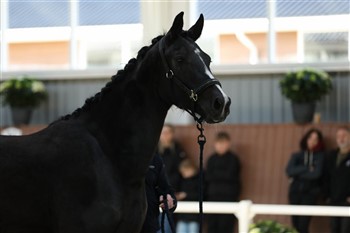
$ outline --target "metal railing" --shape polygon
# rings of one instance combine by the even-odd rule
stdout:
[[[258,214],[273,215],[299,215],[322,216],[335,216],[350,217],[350,207],[321,206],[295,205],[286,205],[264,204],[254,204],[249,200],[243,200],[239,202],[203,202],[203,209],[205,214],[234,214],[237,218],[239,223],[238,225],[240,233],[249,233],[249,225],[252,221],[253,217]],[[176,213],[198,213],[198,202],[183,202],[179,201],[177,206]]]

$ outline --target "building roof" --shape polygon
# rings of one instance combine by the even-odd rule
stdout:
[[[107,1],[102,3],[98,1],[81,0],[80,5],[80,25],[94,25],[117,24],[121,24],[140,23],[140,1]]]
[[[56,1],[42,1],[38,2],[34,1],[21,1],[9,0],[9,27],[12,28],[42,27],[63,26],[69,26],[69,6],[68,2]]]
[[[23,1],[9,0],[9,28],[42,27],[67,26],[69,25],[69,1],[64,0],[28,1]],[[111,1],[102,1],[80,0],[79,7],[79,25],[104,25],[117,24],[140,23],[140,5],[139,1],[119,1],[115,0]]]
[[[334,32],[330,33],[308,33],[304,34],[305,41],[308,42],[316,42],[320,44],[328,44],[347,43],[348,41],[348,33],[346,32]]]
[[[9,0],[9,28],[41,27],[64,26],[69,26],[69,1],[64,0],[27,1],[19,0]],[[106,25],[115,24],[140,23],[140,2],[136,0],[127,1],[125,0],[102,0],[98,1],[88,0],[80,0],[79,7],[79,19],[80,25]],[[267,9],[266,0],[197,0],[198,12],[203,13],[207,19],[223,19],[246,18],[261,18],[267,16]],[[276,9],[277,17],[309,16],[320,15],[329,15],[350,14],[350,0],[331,0],[277,0]]]
[[[248,1],[240,0],[198,0],[198,12],[203,13],[207,19],[222,19],[245,18],[256,18],[267,17],[267,7],[266,0],[246,0]],[[334,0],[330,1],[322,0],[277,0],[276,5],[276,16],[279,17],[311,16],[322,15],[329,15],[350,14],[350,0]]]

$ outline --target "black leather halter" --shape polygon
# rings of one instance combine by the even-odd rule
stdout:
[[[187,110],[186,110],[189,114],[193,116],[196,122],[200,123],[203,121],[202,117],[198,118],[195,113],[195,104],[198,100],[198,95],[211,86],[212,86],[217,84],[221,86],[220,82],[216,79],[210,79],[202,84],[198,87],[194,89],[190,89],[184,82],[177,78],[175,74],[171,68],[169,66],[167,61],[165,57],[165,49],[164,44],[165,42],[163,37],[159,42],[159,51],[163,65],[166,71],[165,76],[168,80],[173,80],[176,85],[178,86],[187,94],[194,104],[193,105],[193,109]]]

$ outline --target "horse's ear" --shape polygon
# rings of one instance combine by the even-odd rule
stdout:
[[[175,18],[171,27],[169,31],[166,35],[167,42],[177,37],[182,32],[183,24],[184,24],[183,19],[184,12],[180,12]]]
[[[202,32],[202,31],[204,24],[204,18],[202,13],[199,18],[195,24],[188,30],[188,36],[194,40],[195,41],[199,38]]]

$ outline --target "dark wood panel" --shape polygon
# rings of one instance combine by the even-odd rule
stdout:
[[[212,125],[205,125],[205,134],[207,138],[207,143],[205,147],[204,157],[206,162],[213,150],[213,144],[216,133],[223,130],[230,134],[232,141],[232,150],[236,152],[241,160],[242,168],[241,174],[242,178],[243,188],[241,199],[247,199],[251,200],[255,203],[274,204],[288,204],[287,194],[288,192],[289,181],[285,173],[285,168],[292,153],[298,150],[300,140],[303,135],[309,128],[314,127],[320,129],[323,133],[325,137],[327,149],[334,147],[335,143],[334,139],[336,131],[340,123],[322,124],[302,126],[291,124],[266,124]],[[195,126],[180,126],[176,128],[176,136],[178,140],[183,146],[189,157],[198,163],[198,145],[196,144],[197,130]],[[329,232],[329,222],[327,217],[313,217],[311,225],[311,233],[325,233]],[[290,225],[290,216],[282,216],[259,215],[254,219],[273,219]]]
[[[249,124],[227,125],[223,124],[213,125],[205,125],[205,134],[207,138],[207,144],[205,145],[204,158],[205,165],[209,155],[213,153],[213,143],[216,134],[221,131],[225,131],[230,134],[232,141],[232,150],[238,154],[242,165],[241,178],[242,176],[243,189],[241,199],[248,199],[253,201],[253,203],[272,204],[288,204],[287,195],[289,182],[285,172],[285,168],[291,154],[298,149],[300,139],[303,135],[311,126],[320,129],[323,133],[325,137],[327,150],[334,147],[335,143],[334,139],[337,128],[344,124],[338,123],[330,123],[328,124],[322,124],[302,126],[291,124]],[[190,126],[176,126],[176,137],[185,150],[187,154],[194,162],[198,164],[198,157],[199,151],[197,143],[198,130],[194,124]],[[313,217],[311,225],[311,233],[325,233],[329,232],[329,218],[325,217]],[[273,219],[290,225],[290,216],[259,215],[254,219]],[[21,128],[25,134],[32,133],[45,127],[43,124],[39,126],[30,126]]]

